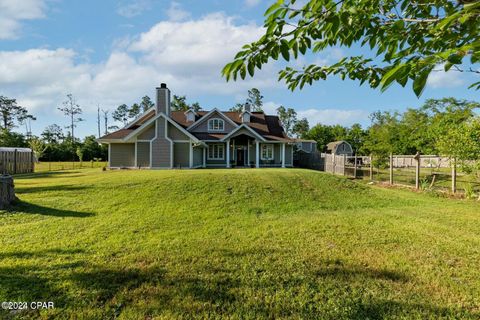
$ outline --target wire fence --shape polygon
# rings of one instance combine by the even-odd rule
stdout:
[[[71,162],[39,162],[35,163],[34,168],[34,172],[46,172],[55,171],[72,170],[85,169],[98,168],[102,168],[107,166],[107,162],[101,161],[85,161],[81,162],[77,161],[75,162],[69,161]]]
[[[414,188],[422,190],[429,190],[454,193],[459,192],[472,197],[480,193],[480,179],[475,175],[460,171],[455,162],[449,158],[433,155],[392,155],[387,159],[382,159],[369,156],[358,156],[336,155],[320,153],[314,153],[312,154],[303,154],[299,156],[299,166],[327,172],[338,175],[390,184],[391,185],[400,185]]]

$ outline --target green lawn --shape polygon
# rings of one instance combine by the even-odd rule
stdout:
[[[400,318],[409,319],[467,318],[478,319],[480,314],[480,208],[477,202],[444,199],[402,190],[377,188],[320,172],[296,169],[262,169],[138,171],[102,171],[98,168],[73,171],[42,173],[16,177],[17,194],[21,200],[13,212],[0,212],[0,301],[54,301],[56,309],[39,313],[34,311],[13,314],[0,310],[0,318],[148,319],[205,318],[254,319],[261,318],[362,319]]]

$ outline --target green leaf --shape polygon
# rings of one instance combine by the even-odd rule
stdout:
[[[275,10],[279,8],[281,5],[281,3],[277,2],[276,2],[265,11],[264,16],[267,16]]]
[[[280,50],[283,57],[286,61],[289,61],[290,56],[289,53],[289,45],[287,41],[283,39],[282,39],[280,47]]]
[[[242,64],[241,68],[240,69],[240,75],[243,81],[244,78],[245,80],[246,74],[246,69],[245,64]]]
[[[383,92],[384,91],[389,87],[392,82],[396,80],[401,73],[402,68],[404,68],[407,66],[404,64],[400,64],[390,69],[382,78],[380,82],[381,91]]]
[[[429,67],[429,68],[423,70],[414,80],[413,85],[413,89],[418,98],[419,97],[420,97],[424,89],[429,75],[433,67]]]
[[[453,63],[452,63],[448,61],[447,61],[444,66],[444,69],[446,72],[450,70],[450,69],[453,65]]]
[[[446,59],[452,64],[461,64],[463,56],[462,56],[458,54],[452,54]]]
[[[249,61],[247,66],[248,72],[251,77],[255,76],[254,75],[255,64],[251,61]]]
[[[480,81],[475,83],[474,83],[468,87],[469,89],[474,88],[476,89],[474,90],[479,90],[480,88]]]

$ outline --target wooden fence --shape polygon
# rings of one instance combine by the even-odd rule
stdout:
[[[354,178],[364,178],[383,182],[387,182],[392,185],[396,184],[413,186],[417,189],[424,188],[439,188],[445,190],[449,190],[454,194],[457,190],[458,175],[456,163],[450,159],[446,157],[431,155],[391,155],[388,159],[386,167],[374,167],[374,158],[369,156],[352,156],[318,153],[301,153],[298,158],[298,166],[328,172],[333,174],[346,176]],[[462,181],[465,183],[471,183],[468,181]],[[480,184],[478,187],[480,193]]]
[[[363,171],[366,167],[368,170],[371,166],[371,159],[367,156],[355,156],[337,155],[315,152],[317,153],[303,153],[298,156],[298,166],[323,171],[335,174],[356,177],[361,177],[365,175]]]
[[[0,150],[0,174],[11,174],[30,173],[34,173],[34,156],[32,151],[27,149],[17,149],[9,148],[6,150]]]

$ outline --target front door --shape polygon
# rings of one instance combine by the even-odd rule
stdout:
[[[243,149],[237,149],[236,152],[236,165],[239,166],[245,166],[245,150]]]

